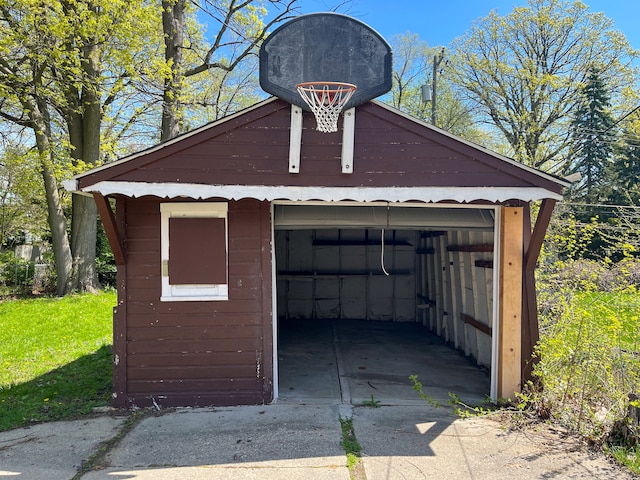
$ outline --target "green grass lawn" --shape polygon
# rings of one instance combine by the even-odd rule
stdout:
[[[0,406],[0,431],[36,422],[60,419],[90,412],[94,407],[108,405],[111,391],[112,308],[116,303],[116,292],[103,292],[96,295],[89,294],[68,296],[63,298],[44,298],[0,302]]]

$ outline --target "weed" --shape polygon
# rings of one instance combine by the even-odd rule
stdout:
[[[571,430],[581,433],[595,443],[601,443],[617,421],[625,417],[628,404],[628,396],[640,383],[640,341],[637,326],[640,297],[637,293],[619,292],[575,292],[564,290],[562,297],[556,297],[556,303],[562,306],[550,315],[544,315],[541,324],[542,335],[536,351],[539,360],[534,369],[536,381],[526,385],[519,403],[539,412],[543,418],[552,418]]]
[[[355,434],[353,428],[353,422],[352,418],[345,418],[341,417],[340,421],[342,432],[342,440],[341,444],[347,454],[353,454],[359,456],[361,451],[361,447],[356,439]]]
[[[375,399],[373,395],[371,395],[371,399],[369,400],[364,400],[362,403],[363,406],[373,408],[379,408],[381,402]]]
[[[142,420],[149,415],[149,410],[138,410],[129,416],[121,426],[117,434],[112,438],[102,443],[100,447],[89,459],[81,461],[80,465],[74,466],[78,473],[70,480],[79,480],[88,472],[92,470],[96,470],[105,468],[105,458],[109,451],[119,444],[120,441]]]
[[[427,401],[429,405],[430,405],[436,408],[440,408],[440,403],[436,400],[430,395],[426,394],[423,390],[423,385],[418,379],[418,375],[410,375],[409,380],[413,383],[412,387],[417,393],[419,397]]]
[[[605,450],[620,463],[626,466],[631,471],[636,474],[640,474],[640,445],[636,445],[635,447],[611,446],[606,448]]]
[[[356,480],[365,479],[364,467],[361,460],[361,447],[357,440],[353,427],[353,422],[352,418],[346,418],[340,417],[340,420],[342,432],[342,439],[341,444],[347,456],[347,466],[349,470],[351,480]]]
[[[493,413],[502,405],[498,404],[492,404],[490,399],[486,399],[486,406],[479,405],[473,406],[464,403],[456,393],[448,392],[449,397],[448,404],[454,408],[454,413],[461,418],[466,418],[480,416],[485,416]]]

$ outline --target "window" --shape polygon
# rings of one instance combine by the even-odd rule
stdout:
[[[228,260],[227,203],[161,203],[161,249],[162,271],[162,292],[161,301],[185,301],[228,300]]]

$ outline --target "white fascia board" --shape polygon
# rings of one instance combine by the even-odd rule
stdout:
[[[78,182],[75,178],[71,178],[73,179],[66,180],[62,182],[63,188],[66,190],[70,192],[77,192],[78,190]]]
[[[234,200],[249,198],[270,201],[278,200],[307,201],[316,200],[333,202],[345,200],[363,202],[405,202],[412,201],[431,202],[452,201],[466,203],[478,200],[493,202],[502,202],[513,199],[527,202],[548,199],[562,200],[562,196],[554,192],[538,187],[527,188],[519,187],[338,187],[292,186],[230,185],[221,185],[103,181],[83,188],[83,192],[98,192],[105,196],[117,194],[132,197],[139,197],[148,195],[163,198],[182,198],[203,199],[216,197]]]

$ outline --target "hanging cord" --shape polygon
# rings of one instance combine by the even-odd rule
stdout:
[[[384,241],[384,235],[385,231],[383,228],[381,231],[381,264],[382,270],[387,277],[390,274],[386,271],[384,263],[384,246],[385,248]]]

